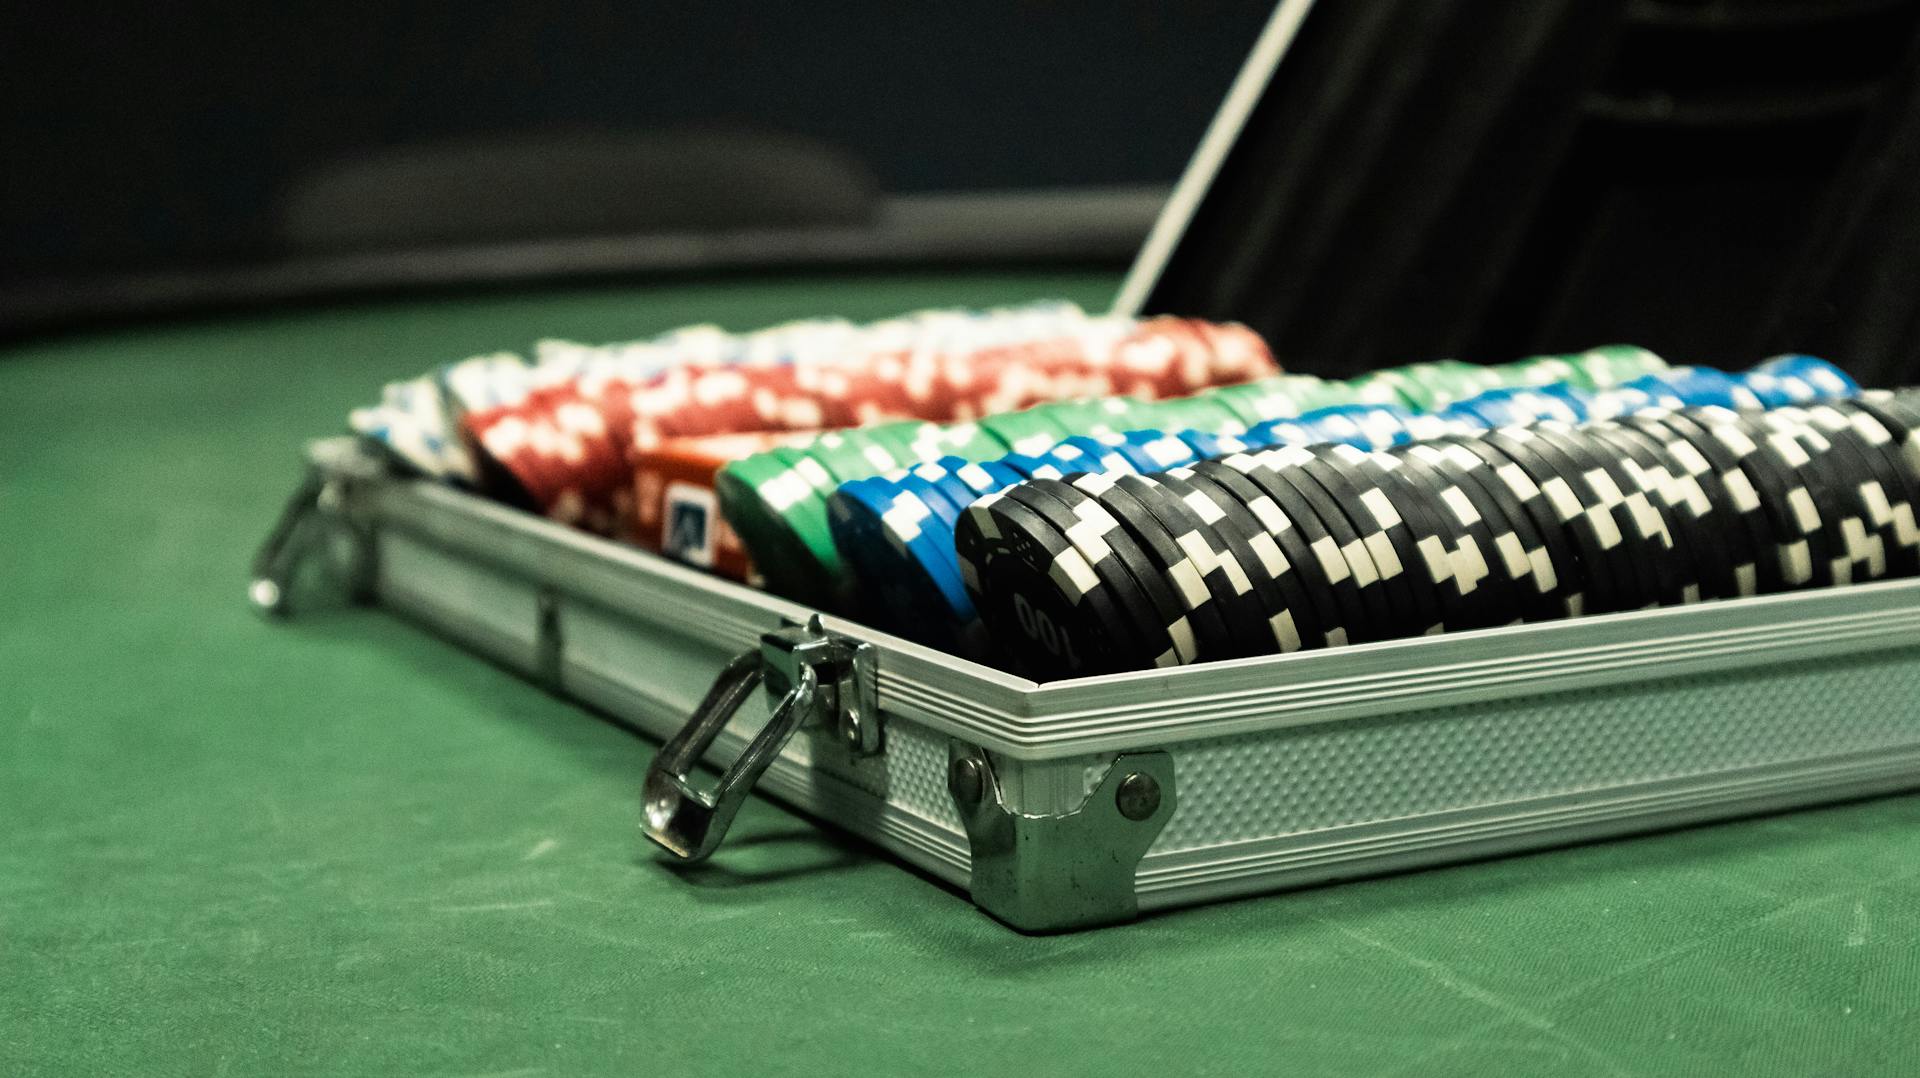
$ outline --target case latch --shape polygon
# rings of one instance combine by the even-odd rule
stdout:
[[[373,559],[371,533],[349,513],[349,494],[353,484],[379,478],[385,472],[380,462],[349,437],[315,441],[309,448],[309,469],[256,555],[249,580],[248,599],[258,612],[273,617],[288,615],[293,604],[293,594],[303,566],[319,557],[348,598],[361,599],[370,589]]]
[[[661,748],[649,768],[644,782],[644,832],[650,840],[680,860],[694,862],[707,858],[719,845],[749,791],[795,733],[811,721],[831,724],[839,741],[856,756],[873,756],[884,749],[877,699],[874,652],[870,645],[826,633],[817,615],[805,626],[789,627],[763,634],[759,648],[737,656],[722,672],[686,725]],[[771,718],[709,792],[695,790],[688,779],[695,768],[740,707],[762,683],[773,700]]]

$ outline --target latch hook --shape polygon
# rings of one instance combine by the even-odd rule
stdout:
[[[644,832],[651,841],[682,861],[697,862],[709,856],[720,844],[747,795],[788,741],[811,718],[831,720],[843,745],[860,756],[881,751],[881,736],[871,646],[825,633],[817,615],[804,627],[789,627],[762,635],[760,648],[740,654],[726,666],[685,726],[663,746],[649,767],[644,783]],[[688,777],[741,706],[763,682],[776,697],[769,720],[708,794],[694,790]]]

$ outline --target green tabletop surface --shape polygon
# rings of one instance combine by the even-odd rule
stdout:
[[[1920,797],[1897,797],[1178,911],[1112,929],[1043,938],[1011,933],[950,889],[759,798],[709,867],[673,872],[651,858],[636,827],[638,780],[654,746],[379,611],[342,607],[273,626],[243,601],[249,556],[297,479],[303,440],[341,430],[347,409],[435,363],[552,336],[611,341],[707,320],[738,330],[806,315],[878,317],[918,307],[1064,297],[1099,306],[1114,282],[1095,275],[897,274],[697,282],[419,300],[211,318],[44,339],[0,349],[0,1075],[439,1075],[987,1073],[1034,1075],[1920,1075]]]

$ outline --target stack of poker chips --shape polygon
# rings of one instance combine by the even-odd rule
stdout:
[[[1491,368],[1451,362],[1417,364],[1341,382],[1290,374],[1219,386],[1190,396],[1154,401],[1123,397],[1058,402],[958,425],[904,423],[849,429],[741,460],[720,470],[714,484],[720,508],[769,590],[817,607],[861,613],[888,628],[958,650],[952,638],[973,624],[955,575],[893,573],[885,554],[938,572],[952,551],[952,525],[943,510],[957,511],[985,490],[966,493],[954,485],[989,473],[1004,477],[1000,484],[1075,470],[1076,455],[1120,454],[1139,471],[1159,471],[1193,459],[1197,449],[1162,431],[1183,431],[1192,436],[1233,436],[1312,413],[1323,424],[1359,421],[1341,408],[1377,416],[1390,412],[1400,416],[1491,387],[1534,386],[1564,378],[1584,390],[1666,370],[1659,356],[1632,346],[1611,346],[1569,356],[1541,356]],[[944,500],[925,490],[894,490],[938,473],[946,478]],[[872,599],[883,590],[907,588],[925,602]],[[883,529],[867,520],[897,500],[902,503]],[[922,516],[929,538],[898,536]],[[966,469],[965,464],[992,459],[997,466],[987,473]],[[888,482],[875,477],[911,468],[920,472]],[[1270,428],[1262,437],[1293,437],[1285,428]],[[961,614],[944,616],[954,605],[933,600],[958,599]],[[830,499],[844,490],[836,517]],[[892,535],[898,545],[869,542]],[[1386,397],[1392,404],[1362,404]]]
[[[986,347],[1066,332],[1090,320],[1078,307],[1064,302],[1038,302],[1017,307],[979,311],[948,309],[925,310],[862,326],[840,319],[799,320],[736,335],[711,324],[682,327],[650,339],[599,345],[552,339],[537,341],[529,359],[514,352],[497,352],[452,363],[420,377],[387,385],[379,403],[352,411],[348,426],[419,475],[468,486],[478,481],[478,463],[459,430],[464,415],[520,406],[541,391],[574,382],[643,384],[673,371],[810,364],[907,344],[941,342]]]
[[[948,423],[1064,398],[1126,394],[1152,399],[1270,374],[1274,364],[1260,340],[1245,329],[1166,318],[1143,320],[1080,317],[983,319],[983,330],[919,335],[891,330],[866,337],[860,351],[835,351],[804,362],[744,362],[713,366],[683,366],[637,381],[612,370],[545,386],[512,405],[466,413],[460,425],[475,454],[483,488],[513,504],[605,534],[626,535],[630,527],[634,456],[676,439],[734,432],[821,430],[901,418]]]
[[[1247,449],[1152,474],[1090,472],[1023,481],[974,501],[959,518],[955,556],[982,623],[973,638],[992,642],[999,660],[1038,680],[1178,665],[1920,575],[1920,537],[1912,510],[1920,493],[1920,391],[1736,410],[1713,404],[1675,409],[1657,406],[1576,424],[1546,420],[1375,448],[1343,442]]]
[[[980,627],[971,595],[959,599],[966,564],[957,556],[955,534],[961,516],[978,500],[1032,480],[1056,480],[1068,475],[1156,475],[1194,466],[1200,461],[1290,446],[1342,445],[1369,452],[1392,450],[1412,443],[1477,436],[1490,429],[1546,421],[1566,425],[1653,409],[1713,405],[1757,408],[1856,392],[1844,375],[1822,361],[1796,357],[1766,363],[1738,377],[1698,368],[1682,368],[1634,378],[1610,390],[1592,394],[1565,384],[1493,389],[1423,415],[1393,404],[1330,406],[1293,419],[1268,421],[1236,434],[1194,430],[1148,430],[1068,438],[1046,453],[974,463],[950,457],[908,470],[843,485],[830,502],[830,521],[854,595],[878,596],[882,580],[890,596],[912,595],[913,602],[869,603],[864,616],[903,635],[965,654],[979,655]],[[1502,531],[1486,553],[1499,556],[1513,573],[1543,572],[1541,547],[1522,547],[1515,531]],[[1775,383],[1789,366],[1818,375],[1809,383],[1796,375],[1792,397],[1770,391],[1765,398],[1744,388],[1746,382]],[[1162,657],[1193,661],[1195,655],[1179,650]],[[1344,506],[1353,492],[1343,489],[1334,497]],[[1664,487],[1659,494],[1672,501],[1676,488]],[[1336,525],[1331,535],[1347,543]]]

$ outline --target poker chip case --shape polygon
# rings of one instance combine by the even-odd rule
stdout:
[[[1920,691],[1920,578],[1888,581],[1042,683],[953,656],[435,482],[405,476],[352,438],[314,443],[307,478],[255,565],[254,602],[286,610],[301,566],[323,565],[353,593],[667,743],[645,779],[635,775],[643,830],[673,857],[723,856],[726,824],[750,788],[766,793],[968,892],[981,908],[1020,930],[1053,931],[1124,921],[1142,911],[1920,787],[1920,730],[1908,702]],[[1618,335],[1579,324],[1517,323],[1508,307],[1425,293],[1420,266],[1401,266],[1395,295],[1357,288],[1354,302],[1383,302],[1395,315],[1303,303],[1270,281],[1389,280],[1384,269],[1314,273],[1273,261],[1312,253],[1268,201],[1316,189],[1264,181],[1320,135],[1296,114],[1342,42],[1357,42],[1351,10],[1283,0],[1123,289],[1117,310],[1245,319],[1289,358],[1326,370],[1387,355],[1510,354]],[[1717,310],[1674,301],[1651,323],[1598,300],[1575,309],[1679,355],[1760,354]],[[1442,220],[1421,235],[1520,236],[1523,220]],[[1574,78],[1587,69],[1544,52],[1515,67]],[[1829,327],[1768,324],[1784,345],[1836,337]],[[1513,280],[1554,280],[1522,258],[1501,263]],[[1569,23],[1561,40],[1591,42],[1605,37]],[[1423,19],[1451,20],[1454,5],[1431,5]],[[718,784],[693,777],[702,762],[722,771]],[[1865,362],[1885,369],[1885,357],[1863,344]],[[1494,17],[1516,31],[1520,11]]]
[[[768,695],[791,692],[797,656],[822,643],[812,701],[780,718],[793,736],[762,755],[744,751],[768,726],[751,684],[722,703],[746,703],[714,731],[709,760],[765,764],[756,788],[963,889],[991,914],[1022,930],[1059,930],[1125,920],[1143,911],[1920,786],[1920,733],[1903,702],[1920,690],[1920,580],[1904,580],[1042,684],[943,654],[647,554],[427,481],[397,477],[350,438],[314,443],[309,482],[259,572],[318,549],[363,597],[656,737],[679,735],[728,671],[768,671]],[[649,791],[651,826],[695,846],[719,839],[726,820],[674,818],[691,803],[679,786]]]

